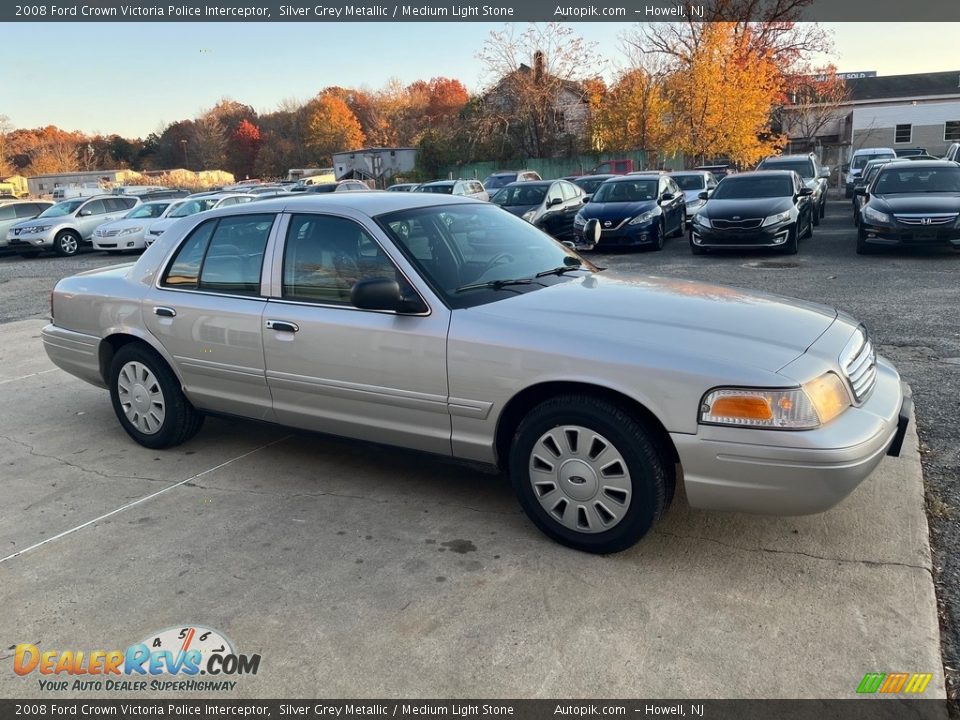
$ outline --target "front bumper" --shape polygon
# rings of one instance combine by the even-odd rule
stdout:
[[[808,431],[770,431],[709,426],[700,426],[696,435],[670,433],[680,458],[688,501],[692,507],[776,515],[801,515],[823,512],[841,501],[870,475],[886,454],[899,455],[913,403],[905,395],[898,373],[890,363],[878,356],[876,385],[868,399],[862,406],[851,408],[822,428]]]
[[[960,226],[932,226],[897,224],[893,226],[882,226],[869,224],[861,222],[864,240],[868,243],[882,245],[948,245],[960,248]]]
[[[592,250],[596,248],[606,249],[642,247],[657,243],[659,228],[656,222],[650,222],[642,225],[632,226],[625,220],[620,226],[611,228],[601,228],[601,234],[598,242],[594,244],[586,241],[583,236],[583,228],[574,226],[574,245],[577,250]]]
[[[791,223],[783,223],[779,225],[752,229],[727,229],[705,228],[699,225],[692,226],[691,235],[693,244],[702,247],[734,248],[779,247],[785,244],[789,237]]]
[[[53,245],[55,234],[56,231],[47,231],[42,233],[18,234],[14,234],[13,229],[7,232],[7,245],[12,248],[48,247]]]

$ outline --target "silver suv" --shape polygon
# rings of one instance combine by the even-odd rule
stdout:
[[[441,180],[422,184],[412,191],[416,193],[434,193],[468,197],[484,201],[488,201],[490,197],[488,193],[480,182],[476,180]]]
[[[94,231],[101,224],[121,218],[132,208],[142,202],[137,197],[102,195],[88,198],[74,198],[60,202],[50,207],[33,219],[16,223],[7,232],[7,241],[10,248],[18,250],[23,256],[36,256],[44,249],[52,249],[61,256],[71,256],[77,254],[82,244],[91,244]]]
[[[28,219],[34,218],[42,212],[54,204],[49,201],[19,200],[0,200],[0,249],[7,246],[7,231],[16,224]]]

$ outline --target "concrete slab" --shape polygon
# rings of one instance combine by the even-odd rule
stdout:
[[[197,623],[223,630],[242,652],[262,654],[260,674],[240,679],[237,697],[597,697],[851,697],[867,671],[933,672],[925,697],[943,697],[944,687],[916,434],[909,433],[902,458],[884,460],[877,473],[837,509],[804,519],[693,512],[681,495],[653,533],[633,550],[609,558],[582,555],[549,542],[521,515],[506,480],[474,469],[409,453],[245,423],[212,422],[188,447],[157,453],[132,444],[113,419],[106,393],[49,370],[46,359],[25,341],[41,326],[31,321],[0,326],[0,363],[11,353],[23,379],[0,385],[0,407],[18,409],[0,416],[5,469],[0,476],[0,548],[24,548],[123,507],[118,512],[0,564],[0,667],[10,663],[8,647],[31,641],[46,649],[125,647],[162,628]],[[36,679],[0,671],[0,697],[39,695]],[[172,488],[130,508],[130,501]]]

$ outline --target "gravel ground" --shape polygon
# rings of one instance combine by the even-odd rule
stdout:
[[[799,255],[791,257],[766,252],[710,254],[693,258],[684,239],[670,239],[662,252],[592,254],[591,258],[614,273],[639,273],[693,278],[770,291],[837,306],[865,322],[879,351],[894,361],[906,381],[913,386],[923,459],[938,600],[941,614],[943,653],[949,695],[960,699],[960,556],[955,552],[960,543],[960,353],[960,253],[947,249],[896,250],[869,256],[857,256],[849,202],[835,197],[828,205],[827,216],[812,238],[802,241]],[[13,256],[0,257],[0,323],[48,315],[49,292],[58,278],[80,271],[131,260],[87,252],[73,258],[44,257],[28,260]]]

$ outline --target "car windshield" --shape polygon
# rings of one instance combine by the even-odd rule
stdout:
[[[492,175],[487,177],[482,183],[486,190],[496,189],[501,188],[516,180],[516,174],[507,174],[505,175]]]
[[[76,211],[86,200],[72,200],[58,203],[50,207],[37,217],[43,218],[60,217],[69,215]]]
[[[528,183],[522,183],[503,188],[497,192],[491,201],[498,205],[506,207],[511,206],[533,206],[542,203],[547,192],[548,186],[544,185],[536,185]]]
[[[607,180],[607,178],[595,178],[591,179],[580,179],[574,180],[574,183],[582,189],[586,195],[593,194],[601,184]]]
[[[405,210],[381,216],[376,219],[398,247],[438,293],[453,307],[466,307],[549,285],[581,267],[593,271],[595,267],[532,225],[491,205],[470,203],[462,205],[450,204]],[[538,278],[537,273],[551,273]]]
[[[633,202],[652,201],[657,198],[658,179],[618,180],[605,183],[601,185],[593,196],[591,202],[597,203],[612,202]]]
[[[438,185],[423,185],[417,188],[415,192],[441,194],[445,194],[449,195],[453,193],[454,186],[451,184]]]
[[[673,179],[681,189],[686,191],[699,190],[704,190],[706,186],[705,180],[705,176],[697,174],[692,174],[690,175],[672,175]]]
[[[787,197],[793,196],[794,187],[790,177],[785,175],[775,175],[765,176],[759,175],[746,177],[740,176],[728,176],[721,180],[713,194],[712,198],[718,200]]]
[[[763,162],[759,168],[763,170],[792,170],[796,172],[803,178],[808,179],[814,177],[814,170],[812,161],[805,160],[768,160]]]
[[[895,158],[895,154],[891,153],[879,153],[875,154],[862,154],[854,157],[851,166],[854,169],[863,169],[867,163],[871,160],[885,158]]]
[[[148,203],[135,208],[125,215],[126,219],[149,218],[158,218],[162,215],[164,211],[169,205],[169,203]]]
[[[198,198],[186,202],[181,206],[172,212],[168,217],[175,218],[187,217],[193,214],[211,209],[217,204],[218,200],[214,198]]]
[[[888,165],[883,167],[883,171],[876,180],[873,190],[873,194],[924,193],[960,193],[960,167],[948,168],[896,168]]]

